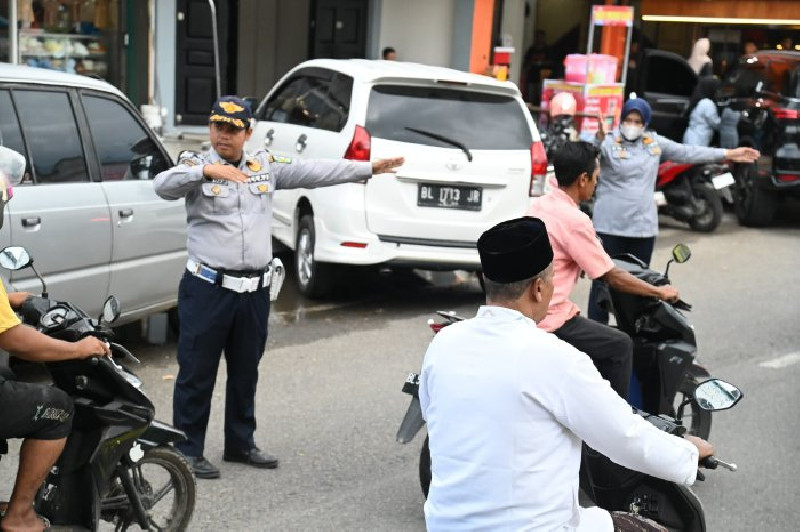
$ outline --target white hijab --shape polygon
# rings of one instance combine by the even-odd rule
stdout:
[[[696,41],[691,55],[688,60],[690,66],[697,75],[706,63],[711,63],[712,60],[708,54],[710,47],[710,42],[708,38],[701,38]]]

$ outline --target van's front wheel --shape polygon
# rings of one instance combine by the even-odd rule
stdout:
[[[320,263],[315,260],[315,232],[313,215],[305,214],[300,219],[298,227],[294,257],[295,275],[299,292],[306,297],[321,297],[330,292],[333,282],[333,265]]]

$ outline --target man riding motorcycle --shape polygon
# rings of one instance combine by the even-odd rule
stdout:
[[[633,350],[632,340],[619,330],[580,316],[578,307],[568,298],[582,271],[592,279],[602,279],[620,291],[647,296],[669,301],[678,299],[678,291],[671,285],[657,287],[640,280],[616,266],[602,247],[589,217],[579,209],[580,203],[592,197],[599,174],[598,150],[587,142],[566,142],[552,156],[558,187],[546,195],[533,199],[526,215],[539,218],[545,222],[554,254],[555,278],[555,289],[546,318],[537,325],[589,355],[600,373],[623,399],[627,399],[632,368]]]
[[[0,358],[0,436],[0,441],[10,438],[22,438],[17,478],[9,502],[0,506],[3,515],[0,521],[0,529],[4,532],[24,532],[44,530],[49,524],[34,513],[33,504],[36,493],[63,450],[72,425],[73,405],[71,399],[62,391],[51,386],[17,382],[8,367],[8,357],[4,354]],[[109,346],[98,338],[88,337],[74,343],[53,339],[20,322],[11,307],[22,305],[28,295],[23,293],[7,295],[0,281],[0,348],[24,360],[39,362],[75,359],[110,353]],[[13,195],[12,182],[19,182],[25,170],[25,159],[18,153],[0,146],[0,229],[3,224],[5,206]]]

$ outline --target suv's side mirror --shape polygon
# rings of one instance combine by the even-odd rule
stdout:
[[[32,259],[26,248],[19,246],[9,246],[0,250],[0,266],[10,270],[18,270],[26,268],[32,264]]]

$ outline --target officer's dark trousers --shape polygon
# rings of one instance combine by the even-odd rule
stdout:
[[[269,308],[269,291],[266,287],[251,293],[238,293],[210,283],[186,272],[180,282],[178,305],[180,332],[178,347],[179,371],[175,386],[173,402],[173,424],[187,434],[189,440],[176,445],[187,456],[202,456],[213,391],[221,355],[224,349],[227,371],[225,414],[225,448],[229,450],[247,450],[254,446],[254,433],[256,426],[254,401],[258,376],[258,366],[266,345]]]
[[[622,398],[627,400],[629,390],[633,358],[633,343],[630,337],[619,330],[580,316],[575,316],[566,322],[558,329],[552,332],[559,338],[585,353],[591,358],[601,375]]]
[[[598,237],[600,238],[604,249],[608,255],[613,256],[619,254],[630,253],[648,265],[650,264],[654,247],[655,237],[645,237],[641,238],[627,237],[598,233]],[[604,281],[594,280],[591,286],[587,313],[589,318],[604,324],[608,324],[609,318],[608,311],[602,308],[598,305],[598,298],[601,290],[605,290]]]

